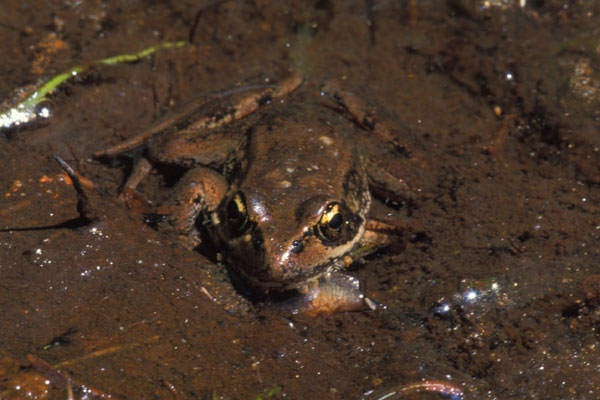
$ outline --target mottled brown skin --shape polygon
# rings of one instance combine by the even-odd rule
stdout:
[[[184,236],[191,248],[199,243],[198,218],[207,229],[213,242],[223,255],[225,263],[248,283],[251,288],[260,293],[298,289],[306,291],[308,286],[315,285],[324,272],[337,270],[341,264],[339,260],[358,244],[363,235],[371,199],[364,164],[356,149],[333,127],[313,118],[307,117],[301,106],[286,106],[286,120],[272,118],[236,137],[228,136],[219,141],[185,133],[173,137],[166,135],[149,143],[148,154],[155,161],[187,166],[201,164],[191,168],[177,184],[168,204],[160,208],[159,212],[168,215],[166,227]],[[333,203],[344,221],[332,241],[319,234],[317,227],[329,204]],[[235,204],[236,196],[243,198],[248,220],[241,230],[235,228],[235,216],[230,215],[231,204]],[[235,170],[230,180],[202,164]],[[328,288],[337,279],[328,275]],[[210,155],[204,155],[200,148],[209,149]],[[222,155],[220,161],[214,158],[215,153]]]
[[[304,296],[295,299],[296,308],[312,313],[344,311],[364,307],[365,301],[356,279],[340,273],[349,261],[343,259],[357,247],[364,235],[371,198],[369,187],[375,181],[369,179],[366,163],[345,132],[341,132],[337,114],[325,107],[311,108],[295,102],[271,105],[278,109],[246,132],[217,132],[208,130],[205,122],[237,119],[228,114],[205,117],[198,122],[189,112],[148,140],[146,155],[150,161],[182,166],[189,169],[174,189],[169,202],[157,210],[167,218],[159,228],[177,233],[191,249],[202,242],[200,230],[207,232],[229,268],[242,278],[254,292],[262,295],[295,289]],[[226,109],[237,115],[242,108],[245,114],[272,100],[272,93],[282,96],[294,90],[301,81],[292,77],[263,97],[252,94]],[[148,132],[126,143],[104,151],[100,155],[112,154],[148,138]],[[125,186],[132,190],[143,175],[134,173],[134,184]],[[335,104],[342,104],[343,96],[335,92]],[[347,129],[352,125],[340,124]]]

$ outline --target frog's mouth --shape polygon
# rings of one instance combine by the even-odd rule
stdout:
[[[274,293],[281,293],[296,290],[302,290],[303,288],[312,284],[328,273],[343,269],[343,264],[340,258],[315,268],[310,275],[299,277],[296,281],[281,282],[273,280],[264,279],[260,279],[255,276],[247,274],[243,267],[238,266],[232,270],[243,280],[246,287],[255,295],[268,295]]]

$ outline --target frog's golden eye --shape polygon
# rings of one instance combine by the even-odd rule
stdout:
[[[231,199],[228,203],[226,208],[227,214],[227,221],[232,233],[239,236],[245,232],[250,226],[249,221],[245,198],[242,192],[237,192]]]
[[[315,227],[315,234],[323,241],[333,241],[339,238],[344,221],[344,217],[342,212],[342,208],[340,204],[336,202],[332,202],[327,205],[318,223]]]

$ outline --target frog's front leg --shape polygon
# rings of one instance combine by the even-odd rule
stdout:
[[[152,162],[189,168],[200,166],[223,169],[232,158],[241,158],[240,153],[244,139],[235,134],[208,132],[203,136],[193,130],[189,130],[181,132],[169,132],[149,140],[145,155],[138,160],[133,171],[128,178],[119,197],[129,204],[129,197],[134,194],[139,183],[149,174],[153,167]],[[207,170],[205,174],[211,182],[212,180],[210,173]],[[200,176],[198,171],[194,176]]]
[[[278,304],[278,308],[285,312],[289,312],[296,314],[300,313],[304,315],[313,316],[321,314],[329,314],[341,312],[362,310],[370,308],[375,309],[375,303],[361,292],[358,278],[356,278],[342,273],[338,271],[328,272],[298,288],[298,292],[290,297],[283,304]]]
[[[157,214],[164,216],[164,220],[158,223],[158,227],[161,231],[174,232],[181,238],[185,247],[192,249],[199,245],[201,235],[198,229],[198,218],[203,217],[207,220],[201,221],[202,225],[219,223],[212,216],[216,215],[215,210],[227,192],[228,184],[223,176],[213,170],[203,167],[194,167],[186,172],[176,185],[168,202],[157,209]]]

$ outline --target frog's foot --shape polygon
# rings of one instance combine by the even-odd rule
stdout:
[[[370,217],[365,227],[365,232],[357,247],[343,262],[348,266],[354,262],[358,262],[368,256],[374,254],[380,250],[391,246],[403,248],[405,244],[398,237],[412,236],[423,231],[423,226],[417,221],[413,219],[409,219],[405,221],[401,221],[394,219],[383,219]]]
[[[371,219],[367,221],[364,234],[360,242],[358,248],[355,249],[350,256],[352,261],[346,261],[347,267],[352,262],[356,262],[388,246],[392,243],[392,236],[401,236],[404,227],[389,222],[381,221],[376,221]]]
[[[360,285],[358,279],[338,272],[328,272],[313,282],[309,282],[306,286],[299,288],[298,293],[285,301],[279,306],[285,312],[290,312],[294,314],[302,314],[310,316],[315,316],[321,314],[329,314],[347,311],[352,311],[368,309],[375,309],[375,303],[363,294],[360,289]]]

